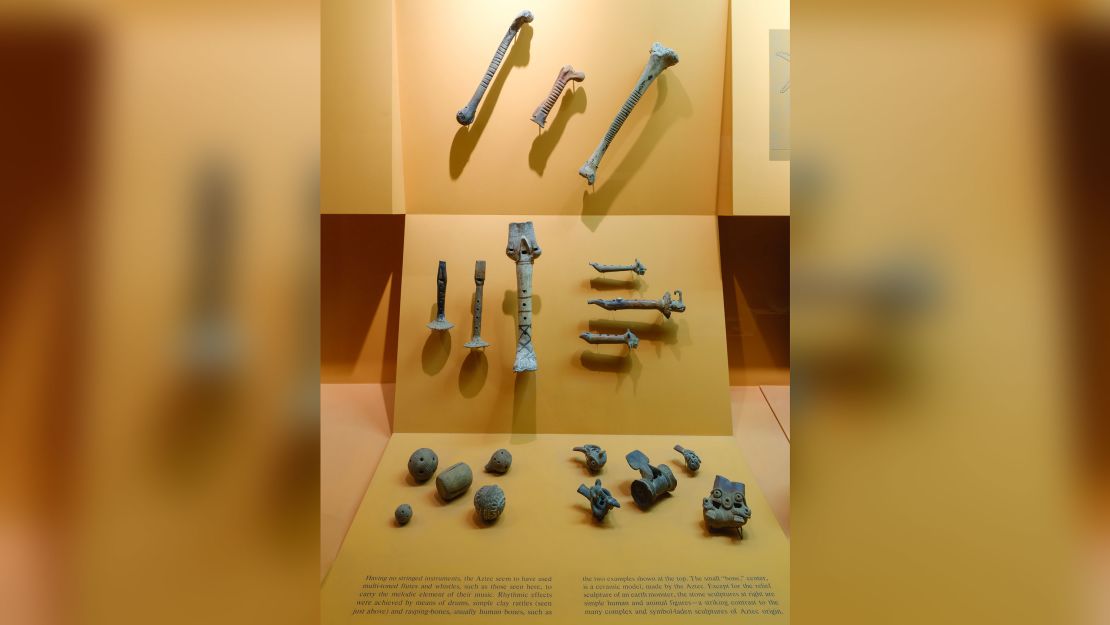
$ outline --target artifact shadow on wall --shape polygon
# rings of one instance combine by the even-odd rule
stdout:
[[[460,177],[468,162],[490,118],[505,83],[513,68],[527,66],[530,56],[530,44],[533,32],[532,26],[526,24],[521,28],[514,44],[486,93],[472,125],[459,127],[455,134],[450,150],[449,159],[449,176],[454,180]],[[515,111],[508,111],[505,113],[511,116]]]
[[[587,96],[584,88],[571,85],[568,89],[568,93],[562,98],[554,120],[546,130],[542,130],[533,141],[529,154],[529,167],[542,177],[550,157],[561,138],[570,119],[575,113],[585,113],[587,104]]]
[[[536,371],[527,371],[515,374],[514,387],[512,425],[512,433],[511,442],[516,443],[528,442],[534,439],[537,432]]]
[[[633,277],[625,280],[601,277],[593,278],[588,282],[591,289],[601,291],[631,290],[637,293],[644,293],[648,286],[648,283],[638,276]]]
[[[425,374],[430,375],[436,375],[441,371],[446,363],[451,350],[451,330],[429,332],[422,351],[422,367]],[[436,305],[433,303],[430,319],[434,320],[436,316]]]
[[[464,360],[460,369],[458,380],[459,391],[465,398],[472,398],[478,395],[484,386],[488,375],[488,360],[483,350],[471,350]]]
[[[609,214],[616,200],[631,179],[645,164],[669,128],[676,120],[691,117],[693,110],[691,100],[678,75],[662,75],[656,80],[656,101],[643,127],[632,143],[623,159],[606,176],[605,172],[598,173],[603,182],[597,187],[587,186],[582,195],[582,221],[591,231],[595,231],[603,218]],[[683,158],[683,154],[663,154],[658,157],[670,160]],[[649,184],[664,184],[671,181],[656,179]],[[675,213],[682,212],[676,209]]]

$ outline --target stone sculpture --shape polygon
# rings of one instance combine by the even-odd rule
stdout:
[[[690,471],[695,472],[700,468],[701,462],[700,458],[694,451],[684,448],[681,445],[675,444],[674,449],[683,455],[686,466]]]
[[[738,529],[742,537],[743,532],[742,528],[751,519],[751,511],[746,502],[746,488],[744,483],[731,481],[720,475],[716,475],[711,494],[703,499],[703,515],[707,528],[712,530],[725,529]]]
[[[410,456],[408,463],[408,471],[415,481],[422,483],[430,479],[435,472],[438,466],[438,458],[436,454],[433,450],[426,448],[420,448],[413,452]]]
[[[632,483],[631,489],[633,498],[639,507],[646,509],[664,494],[674,490],[677,485],[677,480],[667,465],[652,466],[647,456],[637,449],[626,455],[626,459],[630,467],[639,471],[642,477]]]
[[[591,261],[589,264],[597,271],[601,273],[628,271],[632,271],[637,274],[643,276],[646,272],[646,266],[637,258],[632,265],[620,265],[604,264]]]
[[[592,155],[579,170],[579,175],[587,179],[589,184],[594,184],[597,168],[609,145],[635,106],[651,84],[664,70],[678,63],[679,59],[676,52],[656,42],[652,45],[647,63],[634,89],[620,109],[611,125]]]
[[[613,344],[626,343],[632,349],[638,348],[639,338],[630,330],[626,330],[625,334],[616,335],[587,332],[581,333],[579,336],[588,343],[595,344]]]
[[[532,338],[532,317],[533,307],[532,300],[533,290],[532,286],[533,262],[543,253],[536,239],[533,222],[510,222],[506,255],[516,262],[518,293],[517,292],[518,306],[517,317],[518,337],[513,372],[535,371],[538,366]]]
[[[510,469],[512,462],[512,455],[505,449],[497,449],[491,456],[485,467],[485,471],[493,473],[504,474]]]
[[[500,486],[494,485],[488,485],[480,488],[476,493],[474,499],[474,506],[479,517],[486,523],[491,523],[497,520],[504,510],[506,502],[506,498],[504,493]]]
[[[681,290],[674,290],[677,300],[672,300],[670,293],[666,293],[658,300],[626,299],[622,298],[606,299],[589,299],[587,303],[597,305],[608,310],[641,309],[650,309],[659,310],[668,319],[672,313],[684,312],[686,308]]]
[[[588,488],[583,483],[578,487],[577,492],[585,497],[590,501],[592,514],[597,521],[602,521],[605,517],[611,508],[621,508],[619,502],[614,498],[609,490],[602,487],[600,479],[596,479],[594,486]]]
[[[395,511],[395,520],[399,526],[404,526],[411,520],[413,513],[411,506],[408,504],[400,504]]]
[[[600,471],[607,461],[606,451],[599,446],[591,444],[587,444],[582,446],[576,446],[572,450],[584,453],[587,467],[591,473],[596,473]]]
[[[515,17],[494,55],[476,91],[467,105],[458,111],[456,116],[457,122],[464,126],[470,125],[474,120],[477,107],[485,92],[497,71],[510,45],[522,26],[533,21],[534,15],[528,10],[523,10]]]
[[[478,260],[475,264],[474,280],[475,282],[475,295],[473,309],[473,317],[472,336],[470,341],[464,344],[464,347],[473,349],[486,347],[490,344],[485,341],[480,337],[482,322],[483,294],[485,278],[485,270],[486,264],[484,260]]]
[[[467,491],[472,482],[472,472],[469,466],[463,462],[459,462],[446,469],[436,478],[436,487],[440,497],[446,502],[451,500],[461,495]]]
[[[437,282],[437,315],[435,320],[427,324],[427,328],[438,331],[444,331],[454,327],[454,324],[446,320],[445,315],[445,299],[447,282],[446,261],[440,260],[438,265]]]
[[[536,109],[532,115],[531,119],[542,128],[545,127],[546,118],[565,87],[568,81],[582,82],[585,78],[585,74],[579,71],[575,71],[571,65],[564,65],[561,69],[557,76],[554,84],[548,96]]]

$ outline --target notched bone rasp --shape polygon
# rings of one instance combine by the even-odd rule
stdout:
[[[534,17],[530,10],[522,10],[514,19],[494,55],[479,85],[471,99],[466,106],[458,111],[456,116],[457,122],[464,126],[470,125],[474,120],[477,107],[500,65],[508,49],[516,35],[524,24],[532,22]]]
[[[568,81],[582,82],[585,78],[585,74],[580,71],[575,71],[571,65],[564,65],[561,69],[549,94],[545,100],[541,102],[532,115],[530,119],[544,129],[547,117],[566,85]]]
[[[431,330],[443,331],[451,328],[455,325],[445,319],[445,299],[447,280],[446,261],[439,261],[437,277],[437,314],[436,319],[426,325]]]
[[[587,303],[597,305],[607,310],[644,309],[651,309],[658,310],[668,319],[672,312],[677,313],[685,311],[686,307],[683,301],[682,290],[674,290],[677,300],[672,300],[670,293],[666,293],[658,300],[647,300],[618,298],[612,299],[589,299]]]
[[[633,264],[625,265],[619,265],[605,264],[594,262],[589,263],[594,269],[601,273],[628,271],[632,271],[637,274],[643,276],[646,272],[646,266],[637,258]]]
[[[634,89],[620,109],[610,126],[592,155],[579,170],[579,174],[588,180],[588,184],[594,184],[597,168],[609,145],[635,106],[651,84],[664,70],[678,63],[679,59],[675,51],[657,42],[652,45],[647,63]]]
[[[630,329],[623,334],[616,335],[612,334],[602,334],[590,332],[585,332],[579,335],[585,342],[593,344],[615,344],[626,343],[632,349],[638,348],[639,339]]]
[[[463,346],[472,349],[488,347],[489,343],[483,340],[480,335],[482,323],[483,293],[486,263],[483,259],[475,262],[474,282],[475,280],[475,293],[473,311],[473,317],[472,336],[470,341]]]
[[[506,251],[507,256],[516,262],[518,293],[517,292],[518,306],[517,314],[518,338],[513,372],[535,371],[538,365],[532,338],[532,324],[533,302],[532,276],[534,260],[543,253],[536,239],[533,222],[510,222],[508,241]]]

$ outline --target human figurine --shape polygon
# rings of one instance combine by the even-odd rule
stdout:
[[[713,488],[709,496],[703,499],[703,515],[707,528],[711,530],[736,529],[743,535],[743,526],[750,520],[752,513],[746,502],[746,488],[744,483],[731,481],[718,474],[715,479]]]
[[[582,452],[585,455],[585,459],[588,470],[592,473],[596,473],[600,471],[607,461],[607,456],[605,450],[596,445],[590,444],[574,447],[574,451]]]
[[[698,455],[694,451],[684,448],[681,445],[675,444],[674,449],[683,455],[687,469],[693,472],[697,472],[701,465],[701,461]]]
[[[587,488],[583,483],[578,487],[577,492],[585,497],[590,501],[592,514],[597,521],[603,521],[608,512],[612,508],[621,508],[620,503],[614,498],[609,490],[602,487],[600,479],[596,479],[594,486]]]

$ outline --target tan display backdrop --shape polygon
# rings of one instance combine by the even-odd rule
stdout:
[[[728,392],[728,371],[715,217],[626,216],[606,218],[593,232],[578,218],[567,216],[409,216],[406,223],[398,352],[396,430],[403,432],[578,432],[654,434],[671,433],[728,435],[731,431]],[[534,266],[534,340],[540,364],[536,373],[513,374],[516,339],[516,264],[505,255],[509,222],[532,219],[542,251]],[[666,320],[657,310],[610,311],[585,303],[590,297],[656,299],[673,289],[683,289],[687,310]],[[482,351],[463,348],[470,335],[474,260],[487,260],[483,337],[493,345]],[[435,316],[437,260],[448,263],[447,317],[456,327],[446,333],[429,330],[425,324]],[[577,337],[583,331],[622,333],[629,328],[642,339],[636,351],[621,345],[589,345]],[[649,268],[642,278],[630,272],[599,274],[587,262],[630,263],[637,257]]]
[[[689,2],[646,0],[485,1],[478,7],[465,3],[430,0],[408,0],[395,4],[407,212],[467,214],[583,214],[594,218],[610,214],[715,214],[727,8],[725,0]],[[677,51],[681,62],[661,75],[640,101],[604,157],[593,190],[577,174],[637,82],[655,40]],[[465,129],[455,121],[455,112],[469,101],[513,17],[524,8],[532,9],[536,19],[522,28],[478,108],[475,122]],[[543,132],[529,119],[534,109],[548,95],[559,68],[567,63],[586,73],[586,81],[568,86],[551,113]]]

